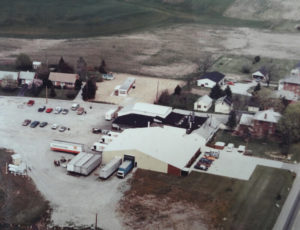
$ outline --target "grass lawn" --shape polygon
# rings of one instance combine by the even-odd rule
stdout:
[[[224,12],[235,0],[185,0],[175,4],[160,0],[131,0],[127,1],[117,0],[89,0],[85,1],[75,0],[67,0],[63,1],[57,0],[47,1],[33,0],[29,1],[17,0],[13,1],[7,0],[3,0],[0,9],[0,24],[1,28],[0,35],[5,36],[61,38],[86,37],[101,35],[108,35],[131,32],[145,29],[154,28],[180,23],[194,23],[249,27],[266,28],[270,26],[270,23],[260,21],[236,19],[222,16]]]
[[[271,229],[274,224],[282,206],[288,194],[288,188],[291,188],[293,181],[293,177],[289,171],[259,166],[255,170],[249,181],[244,181],[230,178],[195,172],[186,177],[177,177],[165,174],[153,172],[145,170],[137,170],[131,182],[131,188],[126,194],[121,205],[125,205],[129,212],[132,214],[140,216],[144,209],[134,211],[134,207],[139,206],[139,200],[145,200],[149,196],[153,196],[158,200],[170,198],[170,203],[180,201],[188,202],[184,209],[189,212],[189,205],[195,205],[206,213],[205,219],[208,225],[216,229],[250,230],[257,229]],[[145,222],[159,221],[160,215],[157,221],[146,215],[138,219],[141,225]],[[159,207],[156,207],[155,213],[159,213]],[[276,202],[280,205],[280,209],[275,206]],[[144,207],[146,211],[150,207]]]
[[[255,64],[252,64],[254,57],[250,56],[227,55],[219,58],[214,64],[211,68],[211,70],[218,71],[225,73],[231,73],[238,74],[244,77],[242,78],[246,80],[252,79],[251,78],[251,74],[257,70],[262,66],[265,66],[270,64],[274,64],[277,68],[278,70],[271,80],[272,82],[276,82],[277,83],[279,79],[284,78],[288,73],[289,75],[290,71],[298,61],[296,60],[286,60],[276,59],[261,57],[261,61]],[[244,65],[248,66],[250,70],[250,74],[245,74],[242,72],[242,68]]]
[[[20,176],[15,176],[11,174],[5,174],[5,166],[6,162],[10,164],[11,158],[11,154],[4,150],[5,149],[0,149],[0,168],[1,166],[0,175],[0,229],[19,229],[16,225],[21,225],[29,226],[41,220],[41,219],[46,213],[49,208],[48,202],[44,200],[44,199],[41,195],[36,189],[33,183],[29,178],[25,178]],[[7,226],[7,224],[12,224],[16,226]]]
[[[252,150],[253,157],[254,156],[256,156],[266,158],[270,158],[270,156],[266,153],[280,153],[281,151],[278,141],[271,140],[265,139],[255,139],[251,138],[248,144],[247,146],[247,144],[243,138],[238,136],[233,136],[232,137],[231,132],[220,130],[216,135],[214,139],[214,142],[221,141],[227,143],[225,144],[232,143],[237,147],[240,145],[245,145],[248,150]]]

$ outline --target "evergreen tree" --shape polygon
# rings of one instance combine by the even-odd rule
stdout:
[[[80,90],[82,86],[82,81],[79,79],[78,78],[75,82],[75,90]]]
[[[94,80],[95,79],[89,79],[86,83],[82,90],[82,99],[85,101],[90,99],[94,99],[95,97],[96,92],[97,88],[96,83]]]
[[[219,84],[216,84],[211,90],[210,94],[209,96],[213,99],[217,99],[223,96],[224,94],[223,90],[220,88]]]
[[[174,91],[175,96],[176,95],[180,95],[181,93],[181,87],[178,85],[177,85]]]
[[[227,86],[225,90],[225,94],[227,97],[232,98],[232,92],[229,86]]]
[[[256,92],[260,90],[261,88],[261,86],[259,82],[255,87],[254,90],[254,92]]]
[[[228,126],[232,129],[236,126],[237,122],[236,118],[236,114],[234,110],[230,112],[228,120],[227,125]]]

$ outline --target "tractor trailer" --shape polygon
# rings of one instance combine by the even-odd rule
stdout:
[[[130,160],[125,160],[120,166],[117,173],[117,177],[121,178],[125,178],[126,175],[133,169],[134,165],[134,161]]]
[[[51,150],[56,151],[65,152],[75,154],[77,154],[84,151],[84,145],[79,143],[70,142],[66,141],[55,140],[51,142],[50,145]]]

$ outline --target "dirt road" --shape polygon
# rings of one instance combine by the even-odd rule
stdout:
[[[217,57],[224,54],[253,55],[259,55],[262,57],[267,57],[283,59],[300,59],[300,44],[299,35],[295,33],[277,33],[265,30],[260,30],[245,28],[210,27],[201,25],[187,24],[189,25],[179,25],[166,28],[158,28],[148,32],[116,36],[87,38],[63,40],[36,39],[34,40],[0,38],[0,47],[2,51],[0,55],[0,61],[13,61],[16,54],[21,52],[29,54],[34,60],[49,61],[49,63],[57,63],[62,55],[66,61],[74,66],[79,56],[83,56],[91,67],[99,65],[102,59],[105,59],[109,69],[115,72],[121,72],[151,76],[157,76],[175,78],[179,78],[193,72],[197,69],[200,58],[207,53],[212,53]]]

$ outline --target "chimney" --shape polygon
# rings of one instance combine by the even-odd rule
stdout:
[[[265,113],[264,118],[265,119],[267,119],[267,113]]]

